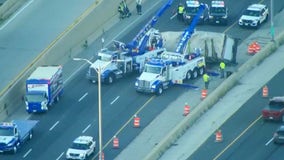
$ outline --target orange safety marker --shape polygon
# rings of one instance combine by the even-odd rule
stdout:
[[[215,142],[222,142],[223,140],[222,133],[220,129],[215,133],[216,139],[215,137]]]
[[[134,126],[135,128],[139,128],[140,126],[140,118],[138,117],[136,116],[138,115],[134,115]]]
[[[262,90],[262,97],[268,97],[268,87],[265,85]]]
[[[202,100],[206,98],[207,94],[207,90],[206,89],[202,89],[201,94],[201,98]]]
[[[100,155],[101,156],[101,160],[104,160],[104,153],[102,151]]]
[[[252,44],[251,43],[248,47],[248,53],[250,54],[254,54],[255,52]]]
[[[187,116],[190,112],[190,106],[186,103],[185,103],[183,116]]]
[[[260,51],[261,47],[260,46],[257,42],[253,42],[255,43],[255,51],[256,53]]]
[[[117,149],[118,147],[119,149],[119,140],[115,135],[113,138],[113,148]]]

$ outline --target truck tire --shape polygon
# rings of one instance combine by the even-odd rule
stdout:
[[[29,138],[28,136],[29,140],[31,140],[33,136],[33,132],[31,131],[29,134]]]
[[[195,68],[192,73],[191,77],[192,79],[196,79],[198,76],[198,69]]]
[[[205,71],[205,68],[204,67],[200,67],[198,70],[199,77],[200,75],[201,77],[204,73]]]
[[[158,96],[162,94],[163,93],[163,89],[162,85],[159,85],[156,93]]]
[[[188,71],[186,74],[186,80],[190,80],[192,78],[192,74],[191,71]]]
[[[20,146],[20,142],[16,142],[18,143],[13,147],[13,151],[12,149],[13,154],[16,154],[19,146]]]
[[[107,82],[108,84],[112,84],[115,80],[115,78],[113,74],[110,74],[107,78]]]

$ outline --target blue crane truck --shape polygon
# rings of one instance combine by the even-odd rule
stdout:
[[[145,65],[144,70],[135,83],[135,88],[137,92],[154,93],[160,96],[163,92],[163,90],[174,84],[182,84],[182,81],[196,78],[204,74],[205,68],[205,58],[198,53],[185,54],[186,50],[186,45],[194,31],[194,29],[198,22],[200,16],[203,12],[205,8],[205,4],[200,4],[199,9],[197,13],[193,19],[189,27],[184,31],[180,40],[174,52],[170,52],[166,51],[162,53],[159,57],[149,59]]]
[[[16,153],[18,149],[22,144],[28,140],[32,139],[33,135],[33,129],[36,125],[39,122],[35,120],[14,120],[10,122],[4,122],[0,123],[0,152],[11,152]]]
[[[126,44],[122,42],[118,41],[114,41],[115,50],[111,50],[104,47],[98,54],[98,58],[95,62],[91,64],[86,75],[87,79],[94,83],[98,80],[98,73],[100,73],[101,81],[108,84],[112,83],[117,79],[121,78],[128,74],[142,71],[146,60],[149,58],[154,57],[160,54],[166,49],[163,48],[163,40],[161,35],[159,31],[152,27],[157,23],[158,19],[165,11],[165,10],[169,8],[173,1],[174,0],[169,0],[166,4],[162,6],[159,10],[152,18],[139,32],[130,43]]]
[[[35,71],[30,75],[26,81],[26,94],[25,96],[26,110],[28,113],[37,112],[45,112],[47,111],[49,106],[51,106],[55,102],[59,101],[60,97],[63,93],[63,89],[62,66],[58,65],[54,66],[41,66],[37,67]]]

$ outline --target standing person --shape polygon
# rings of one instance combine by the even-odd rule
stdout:
[[[203,76],[203,80],[205,85],[205,89],[207,90],[209,85],[210,77],[206,72]]]
[[[177,10],[177,18],[179,21],[183,21],[183,17],[184,9],[185,9],[183,5],[180,3]]]
[[[219,69],[220,67],[220,78],[224,78],[225,69],[226,65],[223,60],[222,62],[221,60],[220,64]]]
[[[142,0],[136,0],[136,5],[137,13],[138,15],[142,15]]]

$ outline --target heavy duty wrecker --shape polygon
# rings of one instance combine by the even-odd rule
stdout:
[[[161,54],[159,58],[154,58],[150,59],[145,65],[143,73],[140,76],[135,83],[135,87],[137,92],[155,93],[160,96],[163,92],[163,90],[174,84],[181,84],[185,80],[193,79],[198,77],[198,75],[203,75],[205,67],[205,58],[198,53],[185,54],[186,48],[187,43],[194,31],[194,29],[198,22],[200,16],[203,12],[205,8],[205,4],[201,4],[197,14],[192,21],[190,25],[184,32],[176,48],[175,52],[170,52],[166,51]]]
[[[145,60],[158,55],[165,51],[163,47],[163,40],[161,35],[158,30],[154,29],[153,26],[157,23],[158,19],[165,11],[165,10],[169,8],[173,1],[174,0],[169,0],[152,18],[139,32],[130,43],[126,44],[122,42],[118,41],[114,41],[115,50],[111,50],[106,48],[101,49],[101,50],[98,54],[98,59],[92,64],[90,66],[87,73],[87,79],[94,83],[98,80],[98,73],[100,73],[101,81],[109,84],[114,82],[115,80],[123,77],[128,74],[135,72],[140,72],[144,69]]]

